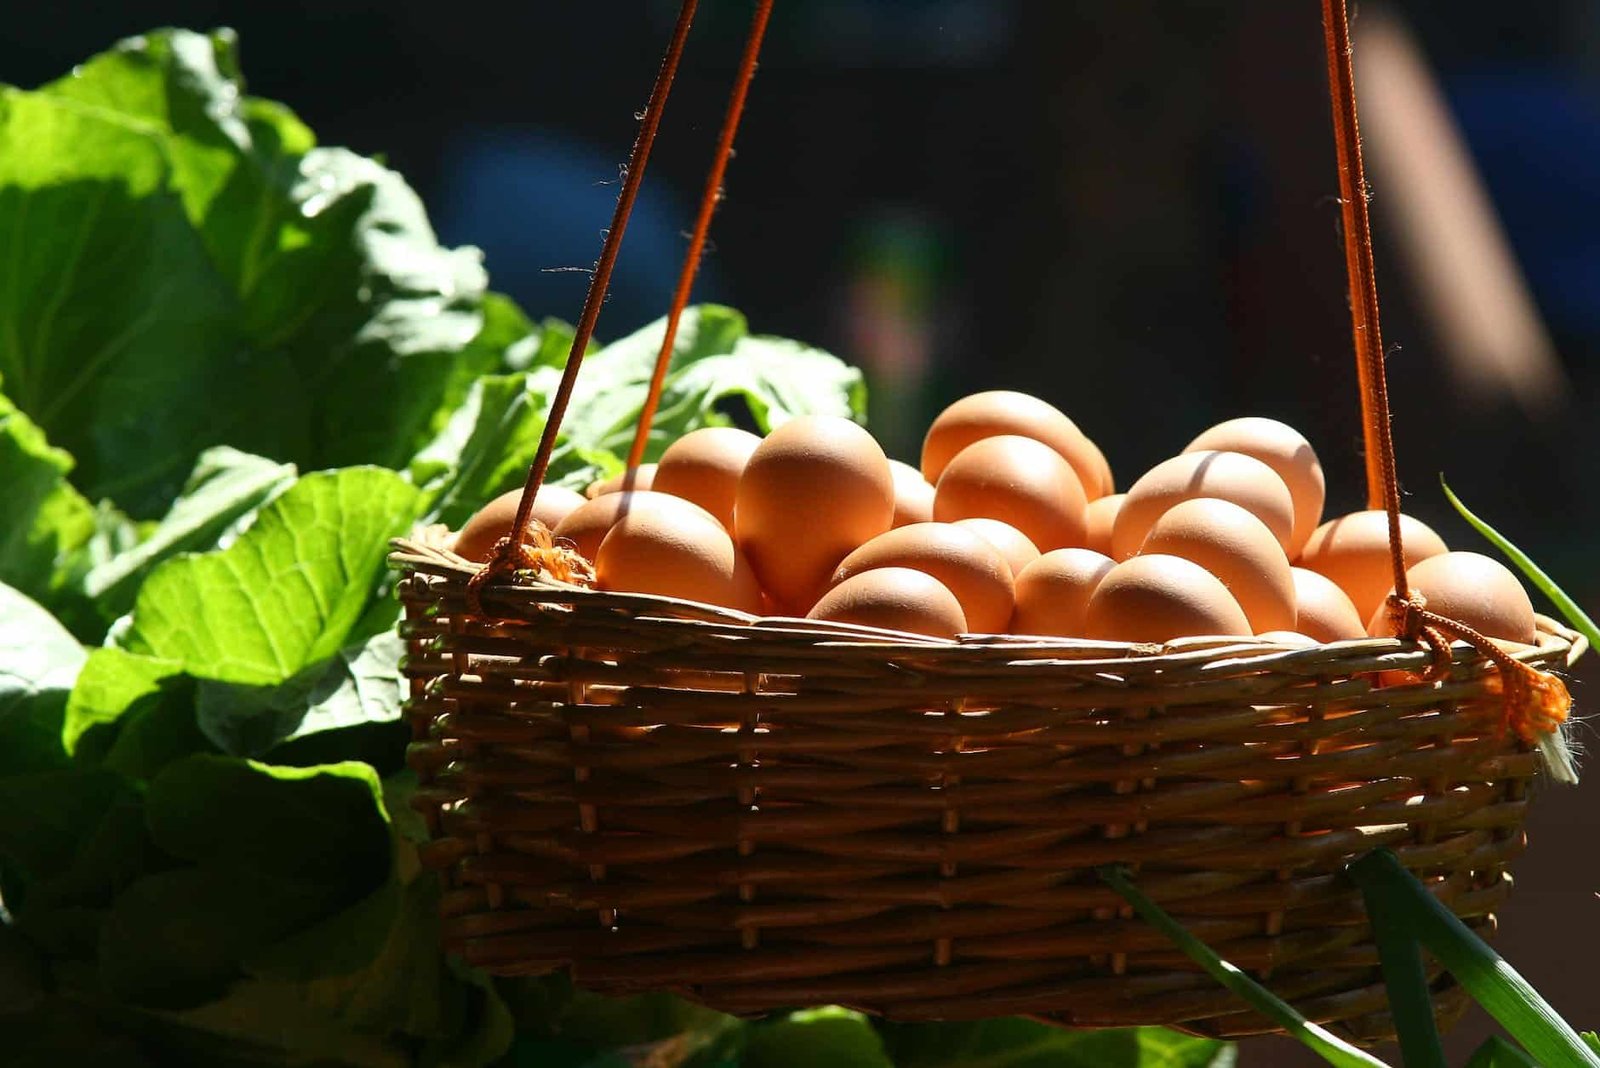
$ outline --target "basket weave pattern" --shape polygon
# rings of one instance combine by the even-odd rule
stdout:
[[[669,599],[583,590],[527,576],[483,590],[484,619],[466,608],[471,565],[426,539],[395,543],[405,612],[418,804],[434,836],[424,859],[444,874],[447,948],[493,974],[530,974],[566,967],[586,989],[619,994],[665,989],[738,1015],[828,1001],[904,1020],[1029,1015],[1084,1027],[1158,1023],[1223,1037],[1270,1029],[1125,907],[1093,868],[1125,863],[1146,892],[1228,960],[1257,974],[1309,1016],[1370,1039],[1390,1033],[1382,982],[1358,892],[1337,873],[1354,855],[1385,845],[1480,933],[1507,892],[1537,756],[1495,729],[1501,709],[1480,656],[1462,647],[1447,683],[1375,687],[1376,671],[1424,669],[1428,653],[1391,639],[1290,650],[1249,638],[1145,647],[1060,639],[925,640],[839,625],[767,620]],[[1540,644],[1519,657],[1544,668],[1564,668],[1583,640],[1543,618]],[[1440,977],[1440,1012],[1454,1016],[1466,1002]]]

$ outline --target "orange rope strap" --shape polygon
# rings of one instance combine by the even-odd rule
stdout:
[[[520,568],[541,571],[568,581],[590,582],[593,574],[587,561],[571,550],[556,546],[541,523],[537,531],[531,530],[533,504],[547,472],[559,428],[566,412],[587,345],[591,338],[674,79],[698,0],[682,0],[675,28],[656,79],[626,169],[624,182],[588,291],[560,383],[529,471],[509,537],[500,539],[488,564],[470,579],[468,590],[469,608],[481,615],[481,589],[492,579]]]
[[[1451,661],[1447,636],[1464,640],[1498,666],[1506,712],[1505,724],[1530,744],[1555,731],[1566,718],[1572,702],[1564,684],[1554,676],[1509,657],[1496,643],[1470,626],[1426,610],[1425,598],[1409,589],[1400,529],[1400,498],[1383,353],[1366,186],[1355,98],[1346,0],[1322,0],[1326,52],[1337,153],[1354,342],[1360,381],[1370,508],[1383,507],[1387,513],[1394,591],[1388,605],[1398,636],[1424,641],[1434,651],[1435,661],[1427,676],[1434,679],[1448,672]]]
[[[627,461],[630,473],[641,464],[670,363],[681,317],[687,305],[700,262],[713,214],[722,196],[723,180],[758,59],[774,0],[759,0],[719,136],[712,164],[708,174],[684,262],[681,268],[652,379]]]

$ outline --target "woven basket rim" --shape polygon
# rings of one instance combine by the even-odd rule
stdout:
[[[485,605],[513,602],[607,609],[651,626],[698,625],[799,642],[843,655],[858,652],[940,659],[1003,656],[1009,659],[1072,661],[1075,669],[1098,668],[1114,671],[1117,666],[1135,660],[1142,669],[1191,667],[1223,660],[1262,671],[1277,668],[1294,674],[1329,660],[1382,661],[1378,669],[1416,670],[1427,665],[1433,655],[1424,646],[1397,638],[1367,638],[1300,646],[1253,636],[1186,637],[1163,644],[1114,642],[1068,637],[997,634],[965,634],[949,639],[843,623],[780,616],[764,617],[701,602],[649,594],[598,590],[519,570],[508,580],[487,584],[481,592]],[[484,566],[457,555],[446,546],[443,527],[429,527],[410,537],[392,538],[389,565],[396,570],[424,571],[462,586]],[[1581,633],[1542,613],[1535,614],[1539,640],[1534,646],[1503,643],[1516,660],[1555,662],[1569,668],[1588,651],[1589,643]],[[1455,665],[1486,662],[1484,657],[1464,641],[1452,644]],[[516,619],[516,613],[491,618]]]

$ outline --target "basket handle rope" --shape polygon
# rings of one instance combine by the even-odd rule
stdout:
[[[723,195],[723,180],[765,35],[774,0],[758,0],[703,191],[684,262],[680,271],[651,382],[627,460],[627,470],[632,471],[642,463],[653,419],[656,413],[675,344],[680,319],[687,305],[698,270],[713,214]]]
[[[481,613],[481,590],[488,582],[519,568],[550,571],[558,576],[583,581],[589,577],[588,565],[569,550],[553,543],[542,526],[534,530],[533,503],[547,473],[550,459],[600,308],[672,84],[696,6],[696,0],[683,0],[676,26],[649,101],[626,170],[626,180],[591,281],[564,371],[523,489],[509,537],[500,540],[486,566],[471,578],[468,588],[469,607]],[[723,180],[767,28],[774,0],[758,0],[675,291],[649,388],[626,463],[631,474],[641,463],[672,355],[679,326],[697,274],[713,214],[722,196]]]
[[[1354,343],[1361,396],[1369,508],[1386,510],[1394,589],[1387,604],[1398,636],[1426,642],[1435,654],[1429,677],[1442,676],[1450,667],[1449,636],[1466,641],[1498,667],[1505,706],[1505,724],[1527,742],[1537,744],[1543,736],[1556,735],[1571,706],[1571,697],[1561,679],[1514,659],[1490,639],[1468,625],[1427,610],[1425,598],[1409,588],[1400,530],[1400,498],[1380,324],[1367,193],[1353,81],[1352,56],[1346,0],[1322,0],[1325,45],[1337,158]]]
[[[573,553],[556,546],[541,525],[536,539],[530,543],[533,504],[546,475],[559,428],[563,420],[605,296],[631,211],[637,196],[697,5],[697,0],[682,0],[679,14],[624,171],[624,182],[587,293],[568,356],[508,537],[500,539],[486,564],[469,582],[467,592],[469,608],[476,614],[482,614],[481,592],[487,584],[518,569],[547,570],[581,580],[587,577],[589,567]]]

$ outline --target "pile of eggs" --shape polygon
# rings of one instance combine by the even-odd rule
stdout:
[[[763,438],[729,426],[694,430],[669,446],[656,464],[590,487],[587,496],[552,485],[539,490],[533,515],[593,563],[598,587],[710,603],[764,616],[801,616],[940,637],[982,632],[1160,644],[1182,637],[1259,635],[1291,645],[1392,634],[1385,602],[1393,584],[1386,514],[1363,510],[1324,522],[1325,476],[1310,442],[1284,422],[1250,416],[1218,424],[1117,494],[1106,456],[1063,412],[1038,398],[1004,390],[966,396],[940,413],[926,434],[919,469],[891,459],[865,429],[841,417],[796,417]],[[1482,554],[1450,551],[1436,532],[1409,516],[1401,519],[1409,582],[1437,610],[1505,643],[1536,641],[1532,601],[1511,571]],[[462,528],[452,544],[458,555],[480,562],[509,531],[521,490],[491,501]]]

